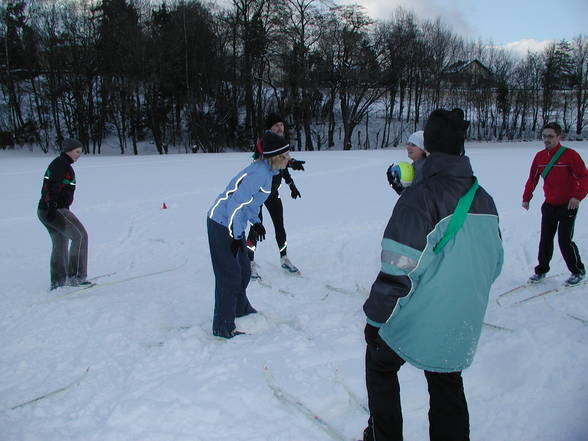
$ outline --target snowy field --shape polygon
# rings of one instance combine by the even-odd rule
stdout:
[[[86,156],[75,164],[78,186],[72,210],[87,227],[90,240],[89,277],[101,275],[96,288],[71,294],[48,292],[50,237],[35,215],[43,175],[53,156],[27,152],[0,152],[0,187],[3,195],[0,225],[0,441],[326,441],[340,438],[287,403],[273,387],[292,395],[349,441],[360,439],[367,419],[363,361],[364,353],[362,304],[379,269],[381,236],[398,196],[386,185],[385,165],[407,158],[404,149],[370,151],[296,152],[293,156],[307,161],[305,172],[291,172],[303,198],[292,201],[287,186],[282,187],[290,259],[302,270],[303,277],[288,275],[280,267],[271,222],[266,224],[268,235],[255,254],[266,286],[252,281],[247,293],[258,314],[237,320],[238,329],[249,333],[226,342],[211,337],[214,282],[205,227],[206,211],[232,176],[251,160],[247,153],[153,156]],[[520,290],[497,299],[500,294],[526,280],[536,263],[542,189],[538,187],[528,213],[521,208],[521,196],[533,154],[542,147],[540,143],[466,144],[478,181],[496,198],[505,248],[505,268],[493,288],[476,359],[463,376],[470,409],[472,441],[587,441],[588,435],[588,285],[515,303],[545,289],[561,285],[568,274],[557,247],[550,275],[563,273],[535,287]],[[406,441],[428,441],[428,396],[422,372],[406,364],[400,371]],[[588,206],[583,203],[576,224],[575,240],[588,262]],[[588,142],[566,142],[583,156],[588,161]]]

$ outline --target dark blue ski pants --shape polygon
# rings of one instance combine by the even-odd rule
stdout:
[[[235,329],[235,318],[251,313],[253,309],[246,295],[246,289],[250,280],[251,272],[250,262],[246,251],[244,238],[243,245],[235,257],[230,249],[232,240],[226,227],[207,217],[207,227],[210,252],[215,279],[215,303],[213,321],[213,331],[229,332]]]

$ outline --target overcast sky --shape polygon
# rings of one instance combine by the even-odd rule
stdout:
[[[523,48],[539,48],[545,41],[566,39],[570,40],[581,34],[588,35],[588,0],[559,0],[555,1],[539,0],[357,0],[345,2],[362,4],[372,18],[387,19],[398,5],[413,10],[419,18],[433,18],[440,17],[455,32],[472,39],[492,40],[496,45],[507,45],[516,50]]]

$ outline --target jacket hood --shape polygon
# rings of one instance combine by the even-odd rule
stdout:
[[[460,177],[465,178],[473,176],[473,170],[469,159],[466,155],[460,156],[439,152],[434,152],[429,155],[423,165],[423,180],[436,175]]]

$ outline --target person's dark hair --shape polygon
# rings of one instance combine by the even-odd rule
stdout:
[[[547,129],[551,129],[555,131],[556,135],[560,136],[562,132],[562,128],[558,123],[554,122],[550,122],[544,126],[543,129],[543,130]]]
[[[268,130],[275,124],[279,122],[284,122],[284,120],[279,114],[275,113],[271,113],[266,116],[265,121],[265,129]]]

